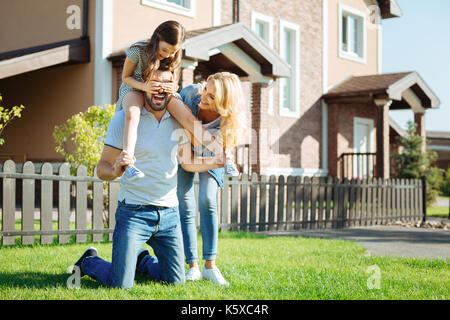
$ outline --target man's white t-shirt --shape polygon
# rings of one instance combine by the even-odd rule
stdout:
[[[178,122],[166,111],[159,123],[152,113],[143,108],[141,114],[137,132],[137,138],[135,150],[135,156],[136,160],[134,165],[145,174],[145,177],[132,182],[128,181],[126,175],[122,175],[121,180],[121,186],[119,194],[119,201],[124,201],[130,204],[150,205],[169,207],[178,206],[177,191],[178,146],[190,142],[184,130]],[[125,114],[122,109],[114,115],[109,124],[105,140],[105,144],[114,148],[123,150],[123,135]]]

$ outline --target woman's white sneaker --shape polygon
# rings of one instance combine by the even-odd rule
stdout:
[[[186,280],[189,281],[196,281],[201,279],[201,274],[199,269],[197,268],[191,268],[187,271],[186,276]]]
[[[229,286],[229,283],[225,280],[220,271],[217,267],[211,268],[213,269],[208,269],[204,266],[202,269],[201,275],[203,279],[212,281],[215,284],[222,286]]]

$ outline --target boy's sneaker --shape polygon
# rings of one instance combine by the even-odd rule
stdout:
[[[239,176],[239,172],[236,166],[233,162],[226,162],[224,167],[225,171],[225,175],[228,177],[230,177]]]
[[[146,248],[142,248],[138,251],[136,267],[136,272],[142,272],[139,269],[139,267],[141,263],[145,256],[149,255],[149,253],[147,249]]]
[[[125,173],[126,176],[129,181],[135,181],[145,176],[144,173],[135,167],[131,165],[126,168]]]
[[[201,272],[201,275],[203,279],[209,280],[213,282],[215,284],[228,287],[229,283],[224,279],[220,271],[217,267],[211,268],[213,269],[208,269],[204,266]]]
[[[186,280],[189,281],[195,281],[200,280],[202,276],[201,275],[200,270],[197,268],[190,268],[186,274]]]
[[[91,257],[99,255],[98,254],[98,252],[96,248],[94,247],[89,247],[77,261],[75,262],[74,267],[76,266],[79,268],[80,272],[80,277],[82,277],[86,274],[84,274],[81,266],[82,266],[82,264],[87,257]],[[73,269],[72,274],[76,272]]]

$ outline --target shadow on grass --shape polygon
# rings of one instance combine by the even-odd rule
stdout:
[[[66,273],[58,274],[52,274],[40,272],[19,272],[17,273],[0,273],[0,291],[4,288],[14,288],[35,289],[67,288],[67,281],[71,275]],[[108,287],[85,275],[81,280],[81,285],[83,289],[93,289],[108,288]],[[148,285],[153,283],[166,284],[166,283],[155,280],[146,275],[137,273],[135,276],[135,283],[139,285]]]
[[[0,291],[4,288],[13,288],[36,289],[63,288],[67,288],[67,281],[70,276],[69,274],[51,274],[40,272],[19,272],[17,273],[0,273]],[[93,281],[82,281],[83,288],[91,288],[93,289],[101,287],[100,283]],[[86,277],[82,279],[87,279]]]

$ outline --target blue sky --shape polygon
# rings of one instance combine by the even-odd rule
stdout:
[[[425,122],[426,130],[437,131],[450,131],[450,0],[396,0],[403,11],[403,17],[382,20],[383,36],[383,73],[410,71],[417,71],[431,88],[441,101],[440,109],[426,111]],[[390,114],[395,121],[405,129],[408,120],[413,120],[413,111],[391,111]]]

